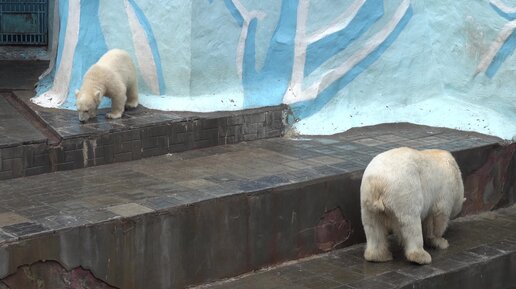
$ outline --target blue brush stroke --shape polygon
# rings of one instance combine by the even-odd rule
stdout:
[[[491,79],[497,72],[501,66],[508,56],[512,54],[516,47],[516,31],[513,31],[497,53],[487,69],[485,73]],[[516,18],[516,13],[506,13],[498,8],[498,7],[490,3],[491,7],[500,15],[510,21],[515,20]]]
[[[56,72],[60,67],[66,34],[67,29],[68,9],[68,0],[60,0],[58,10],[59,15],[53,15],[53,17],[60,17],[59,26],[59,32],[54,31],[54,33],[59,33],[56,59],[55,61],[55,65],[50,73],[47,75],[37,83],[36,94],[40,95],[48,91],[52,87]],[[50,26],[51,25],[52,21],[49,21]]]
[[[61,59],[64,48],[65,37],[66,37],[69,4],[68,0],[61,0],[63,1],[59,1],[59,15],[54,15],[54,17],[60,17],[59,32],[58,48],[55,70],[59,69],[61,63]]]
[[[67,100],[62,106],[66,108],[71,108],[75,109],[75,90],[80,88],[84,75],[91,65],[97,62],[98,60],[108,49],[103,33],[98,15],[99,7],[99,0],[80,1],[80,17],[78,41],[75,50],[73,61],[72,72],[69,87],[69,91]],[[110,104],[104,100],[101,105],[103,107]]]
[[[243,27],[244,21],[244,19],[240,12],[231,0],[224,0],[225,4],[227,8],[230,12],[232,16],[233,16],[240,27]],[[210,3],[212,2],[211,0]]]
[[[310,74],[322,64],[336,54],[348,47],[351,43],[362,35],[379,19],[384,15],[384,0],[367,0],[359,10],[347,27],[323,38],[311,44],[307,48],[304,75],[306,76]]]
[[[137,4],[134,0],[129,0],[129,2],[133,8],[139,21],[143,28],[146,33],[153,56],[155,63],[158,77],[159,87],[159,91],[160,95],[165,94],[166,90],[161,61],[158,46],[151,26],[143,11]]]
[[[513,30],[513,31],[499,50],[493,60],[490,64],[486,71],[486,75],[490,78],[492,78],[497,72],[506,58],[512,54],[516,48],[516,30]]]
[[[318,111],[336,95],[338,91],[344,87],[376,61],[390,46],[396,39],[403,30],[413,15],[414,14],[411,5],[394,30],[381,45],[376,48],[373,52],[360,62],[347,73],[333,83],[314,99],[293,104],[291,108],[296,119],[300,119],[308,117],[312,115]]]
[[[248,108],[280,104],[288,87],[293,67],[297,16],[298,0],[284,0],[282,3],[279,22],[273,35],[268,49],[263,68],[258,72],[256,68],[256,32],[258,23],[257,19],[253,19],[250,23],[244,54],[243,69],[244,107]]]
[[[510,21],[515,20],[516,18],[516,13],[507,13],[501,10],[496,6],[491,3],[490,2],[491,7],[501,16],[505,18]]]

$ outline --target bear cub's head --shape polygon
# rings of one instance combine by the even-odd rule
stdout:
[[[95,118],[97,114],[97,109],[101,100],[102,96],[100,91],[90,91],[81,89],[80,91],[78,90],[75,92],[76,96],[76,106],[79,113],[79,121],[84,122],[91,118]]]

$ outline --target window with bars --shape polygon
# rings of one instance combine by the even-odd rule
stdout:
[[[48,0],[0,0],[0,45],[46,45],[48,40]]]

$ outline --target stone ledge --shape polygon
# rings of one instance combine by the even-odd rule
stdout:
[[[284,131],[284,116],[287,110],[286,106],[269,107],[239,111],[207,113],[171,112],[162,112],[141,108],[128,112],[125,117],[119,120],[104,120],[105,109],[95,121],[82,125],[78,120],[77,113],[64,110],[42,108],[29,102],[32,93],[25,91],[16,91],[16,96],[48,130],[50,130],[60,138],[60,144],[50,145],[46,140],[35,143],[14,144],[0,149],[0,180],[34,175],[51,172],[76,169],[119,162],[131,161],[149,157],[220,145],[234,144],[241,142],[282,136]]]
[[[128,162],[4,181],[0,183],[0,208],[12,212],[0,228],[0,264],[6,264],[0,275],[5,276],[15,272],[18,266],[44,260],[57,260],[67,268],[86,267],[95,275],[111,285],[123,288],[179,288],[235,276],[268,266],[325,252],[334,248],[356,244],[364,240],[360,219],[359,190],[362,171],[370,160],[381,151],[410,143],[417,148],[441,148],[453,151],[459,162],[467,186],[465,212],[475,212],[507,205],[515,198],[513,171],[516,163],[515,145],[499,145],[496,138],[452,130],[403,124],[370,127],[332,136],[315,136],[296,139],[274,138],[233,145],[220,146]],[[485,226],[482,232],[484,236],[493,236],[501,228]],[[459,232],[462,237],[472,233],[459,231],[463,226],[459,226],[448,233]],[[364,269],[360,263],[354,264],[359,276]],[[360,260],[362,252],[356,251],[354,258]],[[481,198],[469,198],[479,193]],[[472,245],[466,238],[465,244]]]

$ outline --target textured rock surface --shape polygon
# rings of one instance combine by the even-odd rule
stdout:
[[[94,0],[81,3],[62,2],[59,6],[61,25],[57,51],[52,54],[57,60],[50,73],[39,83],[37,104],[75,109],[73,91],[78,87],[87,68],[109,48],[122,47],[134,57],[140,76],[141,102],[144,106],[161,110],[192,111],[234,110],[285,103],[294,106],[294,119],[302,119],[295,129],[304,134],[330,134],[354,127],[389,122],[408,122],[476,131],[510,139],[516,134],[515,91],[514,73],[516,38],[514,27],[514,2],[497,0],[465,0],[427,1],[423,0],[363,1],[337,0],[311,1],[307,0],[259,1],[169,1],[139,0],[109,1]]]

